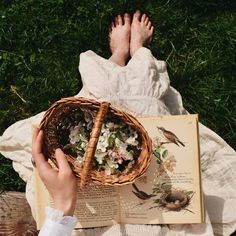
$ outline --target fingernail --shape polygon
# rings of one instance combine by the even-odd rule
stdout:
[[[64,154],[62,150],[59,148],[58,147],[55,151],[55,153],[61,154],[59,153]]]

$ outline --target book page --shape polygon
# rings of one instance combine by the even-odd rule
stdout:
[[[46,206],[50,206],[50,197],[48,192],[45,186],[41,180],[39,176],[38,171],[35,167],[33,172],[34,176],[35,195],[35,217],[37,228],[37,230],[41,229],[42,226],[44,222],[45,216],[45,208]]]
[[[112,187],[97,185],[91,183],[88,187],[83,190],[79,189],[79,182],[78,185],[78,191],[77,204],[74,216],[79,220],[75,228],[87,228],[92,227],[107,226],[115,224],[119,221],[120,217],[118,196],[118,192],[116,187]],[[36,213],[36,217],[37,229],[41,229],[45,219],[45,207],[48,206],[53,207],[53,203],[47,190],[37,173],[37,169],[35,169],[35,185]]]
[[[120,187],[121,218],[123,223],[147,224],[192,223],[200,223],[204,221],[203,212],[200,175],[199,152],[198,129],[197,115],[187,115],[185,116],[168,116],[156,118],[140,118],[139,121],[146,129],[153,142],[153,153],[150,166],[144,176],[137,180],[134,184]]]
[[[198,124],[197,115],[182,115],[180,116],[169,116],[149,118],[140,118],[139,121],[146,129],[153,142],[153,154],[151,158],[151,163],[145,175],[131,184],[120,187],[109,187],[93,184],[86,189],[82,191],[78,187],[78,199],[75,214],[79,221],[75,228],[86,228],[112,225],[118,223],[145,224],[195,223],[200,223],[204,221],[201,184],[198,131]],[[36,220],[38,229],[40,229],[45,219],[44,212],[45,206],[52,206],[53,204],[47,191],[36,172]]]
[[[116,187],[104,186],[98,185],[91,183],[86,189],[78,191],[77,205],[76,209],[75,214],[79,221],[75,228],[87,228],[92,227],[107,226],[112,225],[118,223],[120,217],[118,196],[118,192]]]

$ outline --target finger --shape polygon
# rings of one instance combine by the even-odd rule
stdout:
[[[34,159],[36,166],[36,167],[39,171],[40,176],[44,176],[42,175],[47,174],[46,171],[52,170],[52,167],[51,166],[45,158],[45,156],[41,153],[42,154],[38,154],[34,155]]]
[[[33,154],[37,154],[42,153],[43,136],[43,132],[41,129],[40,131],[36,131],[38,132],[36,138],[34,139],[33,146]]]
[[[56,149],[55,153],[55,157],[57,161],[59,170],[59,172],[66,173],[71,173],[72,171],[67,160],[65,155],[63,151],[59,148],[57,149]]]
[[[32,145],[35,143],[37,136],[39,132],[39,130],[36,126],[32,126],[32,134],[33,132],[32,137]]]
[[[36,166],[39,170],[39,171],[43,169],[43,170],[48,169],[52,169],[51,165],[48,163],[45,157],[42,152],[43,135],[43,131],[41,129],[38,134],[34,142],[33,153],[34,160],[36,164]]]

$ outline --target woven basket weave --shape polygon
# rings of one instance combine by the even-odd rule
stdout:
[[[104,185],[122,185],[132,183],[136,179],[142,176],[147,169],[150,163],[150,157],[152,152],[152,148],[151,140],[142,125],[131,115],[118,109],[106,102],[101,103],[97,101],[80,97],[68,97],[60,100],[54,103],[46,112],[41,122],[40,127],[44,132],[44,140],[43,147],[44,153],[57,167],[57,163],[54,155],[56,148],[62,148],[64,146],[60,143],[58,125],[64,118],[73,115],[74,110],[83,109],[87,109],[97,111],[97,114],[93,126],[86,152],[86,157],[82,168],[76,161],[76,158],[67,154],[67,158],[75,175],[80,178],[80,186],[83,187],[91,180],[94,182]],[[92,169],[92,165],[93,159],[101,129],[106,114],[119,119],[136,130],[141,138],[141,151],[139,157],[135,159],[135,162],[131,169],[126,173],[122,173],[119,175],[106,175],[104,171],[99,171]]]

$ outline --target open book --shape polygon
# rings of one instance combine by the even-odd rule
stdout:
[[[144,126],[152,140],[153,144],[153,153],[150,165],[146,173],[132,184],[119,187],[110,187],[92,184],[92,183],[82,191],[79,187],[77,205],[75,215],[79,220],[76,228],[84,228],[106,226],[119,223],[142,224],[159,224],[192,223],[200,223],[204,221],[204,212],[202,199],[199,148],[198,119],[197,115],[182,115],[180,116],[168,116],[148,118],[139,118],[140,123]],[[40,229],[44,221],[44,208],[53,204],[50,198],[49,194],[35,171],[36,219],[38,229]]]

